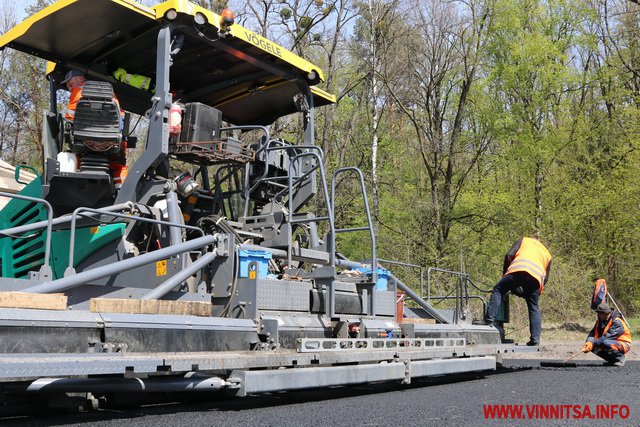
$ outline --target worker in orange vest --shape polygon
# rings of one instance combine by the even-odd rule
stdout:
[[[65,84],[70,93],[69,102],[65,111],[65,116],[68,120],[73,121],[77,104],[81,96],[82,87],[83,87],[86,80],[85,74],[81,71],[77,70],[71,70],[66,73],[65,79],[61,83]]]
[[[526,343],[529,347],[539,345],[541,334],[541,316],[538,305],[539,300],[549,276],[552,256],[546,247],[536,238],[523,237],[514,244],[505,256],[503,268],[503,276],[493,289],[487,312],[486,322],[495,326],[495,321],[504,295],[509,291],[525,299],[528,308],[530,328],[530,341]]]
[[[65,111],[65,118],[71,121],[74,120],[78,101],[82,98],[82,89],[86,81],[85,74],[79,70],[72,69],[66,73],[65,78],[62,82],[70,92],[69,102]],[[109,166],[115,187],[119,189],[128,173],[128,169],[126,165],[126,142],[123,142],[123,146],[124,154],[121,159],[110,159]],[[119,107],[119,103],[114,93],[114,100]],[[122,117],[122,110],[121,115],[120,128],[123,124]]]
[[[584,353],[592,352],[606,361],[606,365],[618,366],[622,367],[625,363],[625,354],[631,349],[632,338],[630,330],[626,322],[618,311],[612,311],[607,302],[601,302],[595,310],[597,314],[597,319],[593,328],[590,332],[582,349]]]

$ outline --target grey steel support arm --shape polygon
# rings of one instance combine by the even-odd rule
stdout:
[[[157,166],[168,156],[168,148],[169,131],[168,120],[172,99],[170,92],[169,75],[171,60],[171,28],[168,24],[159,31],[157,42],[156,77],[156,91],[152,99],[152,106],[150,111],[148,136],[145,149],[141,157],[136,161],[118,193],[116,203],[121,203],[127,201],[137,201],[136,192],[139,181],[149,169]]]
[[[200,228],[172,222],[152,219],[119,213],[114,209],[116,207],[97,209],[81,207],[75,210],[71,216],[71,227],[69,243],[69,259],[68,266],[65,272],[65,277],[76,273],[73,267],[74,263],[75,243],[77,217],[88,215],[83,212],[89,213],[89,217],[100,214],[108,217],[121,218],[127,220],[137,221],[163,225],[168,225],[171,229],[178,228],[188,229],[198,232],[204,237],[204,231]],[[133,207],[133,203],[129,202],[125,204],[129,209]]]
[[[160,299],[168,293],[174,288],[182,283],[212,262],[214,261],[217,256],[215,252],[211,252],[203,255],[192,264],[188,266],[140,298],[140,299],[145,300]]]
[[[89,270],[67,277],[48,282],[43,283],[27,288],[22,292],[35,293],[48,293],[59,292],[95,280],[135,268],[193,250],[199,249],[216,242],[218,237],[208,235],[179,244],[171,246],[141,255]]]

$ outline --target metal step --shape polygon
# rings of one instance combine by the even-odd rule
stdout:
[[[297,261],[306,262],[325,265],[329,263],[329,253],[324,251],[320,251],[303,248],[296,247],[292,247],[292,259]]]

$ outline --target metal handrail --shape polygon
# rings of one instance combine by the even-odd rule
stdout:
[[[265,146],[265,151],[267,152],[278,151],[303,150],[305,149],[318,151],[318,156],[319,154],[321,161],[324,157],[323,151],[320,147],[309,145],[284,145],[277,147],[269,147],[273,143],[278,143],[283,144],[283,141],[273,140],[269,140]],[[249,190],[247,196],[250,196],[260,183],[264,182],[264,180],[283,180],[289,177],[279,177],[267,178],[268,170],[266,166],[263,173],[263,174]],[[290,156],[289,162],[291,165],[293,157]],[[305,154],[304,152],[299,154]]]
[[[468,275],[469,274],[460,272],[443,269],[438,268],[434,267],[430,267],[427,271],[427,301],[430,301],[431,285],[430,275],[432,271],[440,272],[449,274],[461,277],[468,277]]]
[[[255,183],[249,188],[249,176],[248,169],[249,165],[247,163],[245,170],[245,189],[243,195],[245,199],[244,210],[244,215],[248,216],[250,197],[253,192],[257,189],[259,185],[265,182],[269,182],[273,185],[281,188],[284,190],[279,191],[274,198],[279,196],[289,187],[276,181],[281,181],[288,180],[288,176],[276,177],[267,178],[268,172],[268,165],[265,157],[265,166],[261,177],[257,179]],[[256,152],[256,155],[263,151],[267,153],[274,151],[286,151],[289,155],[289,166],[293,160],[289,151],[294,150],[313,150],[317,151],[321,159],[324,158],[324,153],[321,147],[313,145],[283,145],[276,147],[272,147],[273,144],[285,144],[285,142],[273,139],[274,140],[269,140],[259,148]]]
[[[288,177],[288,200],[289,204],[288,215],[288,222],[287,224],[289,235],[293,233],[292,224],[294,223],[317,222],[317,220],[328,220],[330,229],[329,234],[332,240],[335,233],[335,228],[333,215],[326,183],[322,159],[317,153],[311,152],[304,152],[296,155],[290,158]],[[293,216],[294,214],[292,207],[293,203],[293,191],[294,185],[299,185],[308,176],[315,172],[319,168],[323,192],[328,214],[326,217],[308,218],[301,220],[294,220]],[[296,161],[305,157],[312,157],[317,160],[317,164],[308,171],[297,178],[295,183],[293,182],[292,167]],[[291,257],[292,247],[289,241],[287,264],[288,268],[291,268]],[[335,264],[335,252],[333,251],[328,255],[330,256],[329,265],[333,267]],[[276,199],[284,191],[281,191],[273,197]]]
[[[23,290],[21,292],[36,293],[47,293],[58,292],[91,282],[91,281],[126,271],[183,253],[197,249],[203,248],[217,242],[217,235],[206,235],[201,237],[178,244],[112,263],[84,271],[74,275],[51,281],[38,284]]]
[[[204,231],[200,228],[192,226],[147,218],[113,212],[102,209],[96,209],[83,207],[79,207],[72,212],[70,238],[69,261],[67,269],[64,273],[65,277],[70,274],[75,274],[75,271],[73,267],[75,243],[76,225],[76,218],[81,215],[81,212],[86,212],[119,218],[162,225],[166,225],[172,227],[177,227],[191,230],[199,232],[203,236],[205,235]]]
[[[335,229],[335,233],[360,231],[369,230],[371,242],[372,278],[372,282],[377,283],[377,270],[378,264],[376,252],[376,245],[375,232],[371,217],[363,174],[361,170],[356,167],[343,167],[334,171],[331,182],[331,203],[330,208],[335,219],[335,189],[336,179],[339,174],[347,172],[356,172],[359,177],[368,224],[368,227],[363,227],[339,229]],[[335,254],[336,248],[336,235],[331,240],[331,252]]]
[[[270,133],[267,127],[259,125],[245,125],[241,126],[235,126],[225,127],[220,129],[220,133],[225,132],[227,132],[235,130],[247,131],[254,130],[262,130],[265,134],[267,140],[271,139],[270,138]],[[260,150],[256,151],[257,152]]]
[[[43,199],[17,194],[2,192],[0,192],[0,197],[6,197],[19,199],[37,203],[43,204],[47,210],[47,222],[46,226],[47,230],[47,234],[45,238],[45,257],[44,261],[43,268],[50,268],[49,261],[50,263],[51,237],[52,231],[53,213],[53,209],[50,203]]]
[[[419,265],[390,260],[378,259],[378,262],[386,263],[394,265],[403,266],[417,269],[419,270],[420,278],[420,296],[423,297],[424,293],[423,294],[424,283],[423,272],[424,268],[423,267]]]
[[[456,311],[455,309],[456,322],[458,317],[463,311],[463,304],[462,299],[465,298],[467,303],[467,308],[468,310],[470,296],[468,290],[468,282],[470,279],[467,273],[453,271],[432,267],[430,267],[427,272],[427,301],[431,303],[431,272],[434,271],[453,275],[458,277],[458,283],[455,288],[455,295]]]
[[[479,299],[482,303],[483,309],[483,313],[487,312],[486,311],[486,299],[478,295],[470,295],[469,298],[472,299]],[[456,296],[452,296],[449,295],[445,296],[432,296],[432,299],[439,300],[444,300],[457,298]]]

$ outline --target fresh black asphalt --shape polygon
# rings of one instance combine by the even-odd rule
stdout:
[[[640,426],[640,361],[630,361],[624,368],[604,367],[594,363],[578,362],[577,367],[567,368],[541,368],[538,360],[507,360],[497,374],[450,377],[418,381],[410,385],[378,384],[364,386],[281,393],[241,399],[209,396],[203,401],[146,405],[132,408],[106,409],[81,413],[54,414],[50,412],[16,417],[0,417],[0,425],[21,426],[56,426],[111,427],[138,426],[142,427],[295,426],[544,426],[552,425],[588,426]],[[577,414],[571,409],[563,419],[542,419],[538,417],[522,419],[486,419],[482,405],[500,405],[570,405],[579,409],[587,405],[593,409],[597,405],[627,405],[629,412],[627,419],[620,418],[595,420],[571,418]]]

